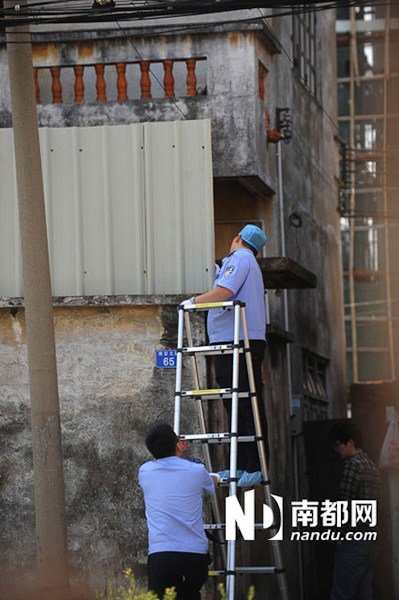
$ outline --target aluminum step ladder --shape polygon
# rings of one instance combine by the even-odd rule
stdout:
[[[228,443],[230,447],[230,476],[228,480],[229,496],[237,495],[237,465],[238,443],[257,442],[263,480],[262,484],[266,503],[272,507],[271,492],[259,413],[247,326],[245,307],[245,303],[236,300],[234,301],[193,304],[186,303],[178,307],[178,328],[174,428],[176,434],[182,439],[190,441],[199,441],[203,443],[206,468],[213,473],[209,444],[214,443]],[[281,600],[289,600],[285,570],[282,566],[280,543],[276,540],[270,540],[275,566],[255,567],[236,567],[236,540],[227,541],[227,556],[223,545],[222,557],[226,568],[209,572],[212,576],[226,576],[226,591],[228,600],[235,600],[235,584],[236,574],[276,574]],[[190,313],[211,310],[220,308],[234,310],[234,339],[233,343],[194,347],[190,317]],[[212,389],[201,389],[197,359],[199,355],[233,354],[232,388]],[[206,427],[203,400],[216,400],[231,397],[232,403],[230,432],[208,433]],[[180,420],[182,399],[196,399],[201,433],[195,434],[180,434]],[[255,436],[238,436],[238,404],[241,397],[250,397],[255,427]],[[182,391],[183,355],[188,355],[191,360],[195,389]],[[222,537],[224,528],[216,492],[211,496],[213,513],[216,523],[204,527],[209,530],[213,529]],[[250,391],[239,391],[239,356],[241,352],[245,355]],[[240,326],[242,327],[244,341],[240,345]],[[183,346],[185,332],[188,346]]]

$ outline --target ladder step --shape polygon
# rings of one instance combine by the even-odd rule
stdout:
[[[263,566],[258,567],[236,567],[233,573],[240,575],[241,574],[246,574],[250,573],[255,574],[277,574],[283,572],[283,569],[273,566]],[[208,573],[209,576],[215,576],[213,577],[222,576],[226,576],[227,570],[210,570]]]
[[[204,396],[208,399],[220,399],[221,397],[226,398],[231,398],[232,394],[231,388],[223,388],[219,389],[215,389],[193,390],[181,391],[181,397],[200,397]],[[246,392],[239,392],[238,397],[241,398],[246,398],[250,397],[250,392],[244,391]]]
[[[228,432],[224,432],[222,433],[211,433],[197,434],[181,435],[179,436],[181,440],[192,441],[207,441],[210,443],[230,443],[231,439],[231,434]],[[253,435],[249,436],[238,436],[238,442],[252,442],[256,441],[256,436]]]
[[[233,301],[227,301],[225,302],[217,302],[203,303],[191,304],[187,304],[181,307],[186,311],[198,311],[207,310],[215,308],[231,308],[235,305]]]
[[[234,350],[233,348],[233,344],[221,344],[217,345],[204,346],[192,347],[186,347],[182,348],[183,354],[206,354],[204,355],[232,354]],[[239,353],[243,353],[244,348],[239,348]]]

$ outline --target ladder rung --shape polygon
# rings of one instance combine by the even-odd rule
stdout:
[[[230,308],[234,306],[234,301],[227,301],[225,302],[213,302],[205,303],[189,304],[183,305],[184,311],[207,310],[215,308]]]
[[[192,347],[186,347],[182,348],[183,354],[194,354],[194,353],[211,355],[224,354],[232,354],[234,351],[233,344],[221,344],[219,345],[215,345]],[[243,348],[239,348],[239,353],[243,353]]]
[[[181,391],[181,397],[197,397],[204,396],[208,399],[220,399],[221,397],[226,398],[231,398],[232,394],[231,388],[224,388],[220,389],[216,389],[192,390]],[[249,398],[249,392],[247,391],[245,392],[239,392],[238,397],[241,398]]]
[[[250,573],[255,574],[274,574],[281,573],[283,569],[273,566],[266,566],[262,567],[235,567],[234,571],[237,575]],[[210,570],[208,573],[209,576],[226,576],[226,570]]]
[[[179,436],[181,440],[194,441],[207,441],[210,443],[229,443],[231,440],[231,434],[228,432],[224,432],[222,433],[211,433],[197,434],[181,435]],[[238,436],[238,442],[252,442],[256,441],[256,436],[252,435],[253,436]]]

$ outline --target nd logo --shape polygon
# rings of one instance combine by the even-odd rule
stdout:
[[[235,495],[226,498],[226,540],[236,540],[237,525],[245,541],[250,541],[255,539],[255,490],[244,492],[244,511]],[[280,526],[278,532],[270,540],[283,540],[283,498],[279,496],[271,494],[271,496],[277,504],[278,512],[280,516]],[[263,504],[263,529],[267,529],[271,527],[275,521],[273,511],[270,506]]]

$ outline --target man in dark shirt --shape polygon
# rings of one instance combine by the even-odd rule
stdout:
[[[377,546],[376,541],[366,539],[365,534],[370,531],[370,523],[364,521],[356,524],[356,529],[344,528],[341,532],[341,541],[337,543],[334,563],[333,584],[331,595],[331,600],[372,600],[373,596],[372,587],[373,572],[377,557]],[[349,503],[356,500],[377,501],[381,498],[381,481],[378,469],[362,449],[362,433],[350,420],[336,425],[330,433],[330,438],[334,443],[336,451],[344,462],[340,488],[340,499]],[[364,539],[354,539],[362,534]]]

